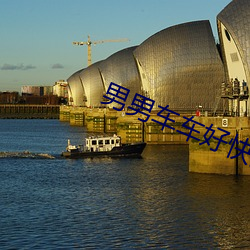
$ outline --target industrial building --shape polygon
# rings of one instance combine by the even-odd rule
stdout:
[[[22,85],[21,90],[22,95],[33,95],[38,96],[51,95],[53,94],[53,90],[52,86],[23,86]]]
[[[59,80],[52,86],[22,86],[21,91],[21,96],[18,97],[18,99],[17,103],[26,104],[45,105],[56,105],[63,104],[67,103],[68,99],[68,86],[67,82],[63,80]]]
[[[209,20],[202,20],[180,24],[165,29],[154,34],[139,45],[116,52],[105,60],[96,63],[74,73],[68,80],[70,105],[76,106],[99,107],[103,106],[101,103],[111,81],[131,90],[124,107],[130,106],[135,93],[141,94],[155,101],[154,109],[158,109],[158,105],[164,106],[168,105],[173,110],[183,112],[195,110],[199,106],[208,111],[213,111],[218,107],[223,108],[217,105],[221,95],[221,86],[230,82],[232,78],[238,78],[241,85],[243,80],[247,83],[250,79],[249,71],[250,59],[250,8],[248,0],[233,0],[217,17],[218,29],[220,44],[215,43]],[[247,114],[246,97],[241,104],[241,114]],[[227,109],[235,110],[237,103],[229,100],[229,105]],[[113,108],[113,103],[106,106]]]
[[[55,83],[52,88],[53,90],[53,95],[55,95],[62,98],[68,98],[68,84],[67,82],[63,80],[60,80],[56,82]]]
[[[17,92],[0,92],[0,104],[17,104],[19,101],[19,93]]]

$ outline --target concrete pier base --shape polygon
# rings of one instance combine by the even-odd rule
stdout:
[[[192,139],[187,140],[187,136],[177,131],[188,133],[191,131],[183,127],[183,123],[187,121],[183,116],[190,117],[195,114],[185,114],[178,116],[171,114],[171,118],[176,122],[171,123],[168,121],[167,123],[169,127],[162,128],[162,124],[152,121],[152,119],[164,123],[164,119],[158,116],[157,113],[151,113],[150,118],[147,122],[143,122],[137,119],[145,119],[144,115],[127,115],[125,111],[116,111],[112,109],[100,108],[66,107],[62,106],[60,110],[60,121],[69,121],[71,125],[78,126],[85,126],[90,133],[95,133],[118,134],[122,139],[123,143],[127,143],[143,141],[149,144],[189,144],[189,172],[231,175],[250,175],[250,157],[248,153],[244,153],[244,158],[248,165],[244,164],[242,156],[231,158],[239,153],[235,150],[236,145],[231,149],[230,140],[235,138],[237,132],[238,134],[238,141],[244,141],[250,137],[250,119],[246,117],[195,117],[194,120],[206,126],[204,127],[195,124],[195,128],[200,134],[193,132],[191,134],[200,139],[200,141]],[[218,138],[224,133],[217,129],[220,128],[227,131],[231,134],[222,138],[228,143],[220,143],[218,150],[215,152],[209,149],[215,149],[218,144],[218,140],[211,138],[208,145],[207,143],[200,145],[204,140],[204,136],[208,128],[212,124],[215,131],[214,136]],[[250,150],[248,146],[244,150],[248,152]],[[243,144],[239,143],[238,147],[242,148]],[[209,138],[211,131],[205,136]],[[190,121],[189,126],[193,125]],[[229,156],[230,149],[231,152]]]
[[[232,158],[240,152],[235,149],[236,144],[233,146],[230,155],[229,153],[232,145],[223,143],[220,144],[218,150],[215,152],[209,149],[216,149],[217,143],[218,145],[218,140],[214,139],[209,140],[210,145],[206,144],[200,145],[204,139],[203,137],[207,130],[206,128],[202,128],[204,129],[199,129],[200,133],[199,137],[202,141],[197,141],[193,139],[189,141],[189,171],[191,172],[216,174],[231,175],[250,175],[250,156],[246,153],[244,154],[244,158],[247,163],[247,165],[244,164],[242,154],[235,158]],[[250,129],[249,118],[245,117],[230,117],[226,118],[216,117],[209,117],[197,118],[196,116],[195,120],[203,124],[208,128],[212,123],[215,130],[214,136],[218,138],[224,133],[216,129],[220,128],[230,132],[230,135],[223,137],[223,139],[229,143],[232,138],[232,142],[238,132],[238,140],[245,141],[250,135]],[[243,145],[242,143],[239,143],[237,147],[241,149]],[[245,151],[249,151],[249,147],[246,147]],[[209,134],[207,134],[206,138],[209,138]],[[198,124],[195,128],[199,128]],[[198,138],[197,134],[194,136]]]
[[[183,130],[182,125],[186,120],[181,116],[177,116],[171,115],[171,119],[172,119],[176,122],[172,123],[168,122],[167,125],[174,128],[164,127],[162,130],[162,125],[152,121],[152,118],[153,119],[160,122],[164,122],[164,119],[156,115],[158,114],[153,114],[150,116],[151,120],[145,123],[145,141],[150,144],[187,144],[189,143],[185,140],[188,139],[182,134],[177,132],[177,130]]]
[[[59,117],[60,121],[65,122],[70,122],[70,117],[71,107],[67,106],[60,106]]]
[[[144,141],[150,144],[187,144],[185,136],[177,132],[176,130],[180,129],[185,120],[180,116],[171,115],[171,119],[175,119],[174,123],[169,123],[167,124],[175,129],[165,127],[162,130],[162,125],[152,121],[152,119],[164,122],[164,119],[157,116],[157,113],[151,113],[150,118],[146,123],[137,119],[139,118],[143,120],[147,117],[141,114],[135,115],[127,115],[125,111],[117,111],[113,109],[101,108],[91,108],[77,107],[61,106],[60,111],[60,120],[69,122],[73,126],[85,126],[90,133],[108,133],[110,134],[115,133],[122,137],[123,142],[135,142]]]
[[[122,142],[127,143],[135,142],[139,142],[144,141],[144,133],[143,128],[144,130],[143,123],[137,119],[141,116],[135,115],[136,116],[131,116],[123,115],[123,113],[121,117],[120,115],[117,120],[117,133],[120,137],[121,135]]]
[[[85,117],[84,110],[83,110],[79,108],[80,109],[75,109],[71,112],[70,113],[70,117],[69,115],[70,121],[69,119],[70,125],[75,126],[84,126]]]

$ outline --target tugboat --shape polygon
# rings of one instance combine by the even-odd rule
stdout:
[[[137,157],[141,155],[147,143],[143,142],[124,144],[121,143],[121,138],[116,135],[112,136],[91,136],[85,139],[85,145],[71,145],[70,140],[68,140],[68,145],[65,152],[62,152],[62,156],[66,158],[82,158],[103,157],[121,157],[130,156]]]

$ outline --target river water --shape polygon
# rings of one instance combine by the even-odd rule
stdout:
[[[60,154],[65,148],[69,137],[73,143],[79,144],[86,135],[85,129],[80,127],[72,127],[57,120],[0,120],[0,249],[233,249],[237,248],[250,249],[250,177],[242,177],[196,174],[188,172],[188,146],[147,145],[141,159],[83,159],[73,160],[60,158]]]

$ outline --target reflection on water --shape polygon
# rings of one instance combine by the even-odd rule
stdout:
[[[250,214],[249,204],[250,178],[246,176],[242,177],[211,175],[188,173],[188,146],[166,146],[148,145],[145,150],[142,159],[133,159],[125,158],[121,159],[103,158],[71,160],[58,157],[54,159],[28,158],[1,158],[0,171],[0,195],[1,199],[0,208],[1,212],[0,219],[0,249],[139,249],[232,249],[237,247],[245,249],[250,249]],[[79,128],[73,128],[55,121],[39,121],[40,126],[35,120],[30,126],[40,129],[32,132],[26,130],[28,121],[17,121],[16,125],[1,121],[2,131],[10,131],[6,134],[1,131],[0,152],[6,151],[5,142],[9,141],[9,147],[12,152],[25,149],[34,152],[44,152],[49,155],[59,155],[64,148],[67,138],[72,138],[77,141],[84,136],[84,130]],[[23,140],[21,146],[18,133],[7,129],[13,127],[25,130],[19,136]],[[37,141],[25,140],[25,133]]]
[[[229,248],[240,247],[238,248],[250,247],[250,206],[249,193],[250,189],[249,187],[250,181],[249,177],[242,177],[224,176],[212,175],[190,174],[189,177],[189,181],[187,189],[187,194],[190,200],[193,199],[193,208],[200,209],[198,214],[202,221],[207,221],[208,225],[212,224],[213,226],[210,233],[214,235],[214,241],[221,247],[226,246]],[[194,182],[198,184],[194,189]]]

